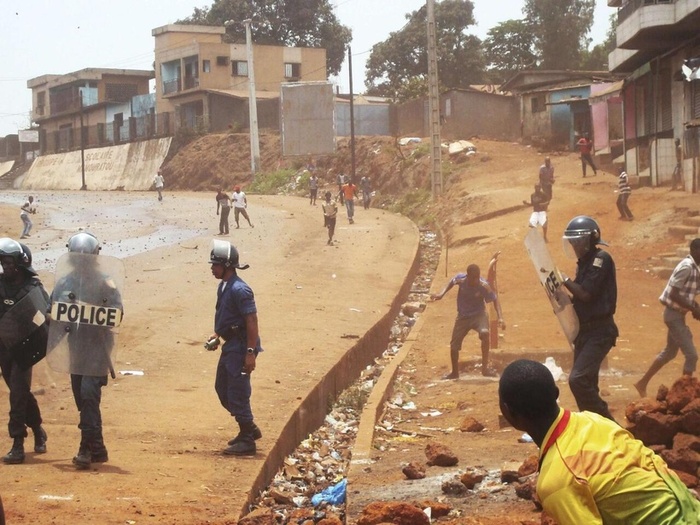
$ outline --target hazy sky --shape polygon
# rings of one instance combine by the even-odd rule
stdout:
[[[194,8],[212,5],[210,0],[0,0],[0,45],[3,69],[0,73],[0,137],[28,127],[32,93],[26,86],[27,80],[45,74],[64,74],[86,68],[151,69],[154,59],[152,29],[191,15]],[[390,32],[399,30],[406,22],[405,15],[425,5],[425,0],[331,0],[339,20],[353,30],[353,89],[358,93],[364,91],[364,63],[373,44],[385,39]],[[474,0],[477,25],[472,32],[483,39],[490,28],[504,20],[522,17],[523,0]],[[597,0],[596,17],[592,35],[595,44],[605,39],[609,16],[615,9],[607,7],[607,0]],[[350,88],[345,65],[339,77],[334,79],[345,93]]]

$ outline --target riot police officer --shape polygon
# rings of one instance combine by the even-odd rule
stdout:
[[[4,272],[0,275],[0,371],[10,391],[10,418],[8,426],[9,434],[13,441],[12,449],[1,459],[7,464],[19,464],[25,461],[24,440],[27,435],[27,426],[32,429],[34,436],[34,449],[36,453],[46,453],[47,434],[42,426],[42,419],[37,400],[31,392],[32,366],[45,355],[48,329],[44,315],[47,309],[49,297],[32,266],[32,254],[27,246],[9,238],[0,238],[0,263]]]
[[[600,398],[598,384],[600,367],[607,354],[615,344],[619,333],[613,317],[616,309],[617,293],[615,264],[611,255],[598,246],[608,246],[601,238],[600,227],[594,219],[588,216],[576,216],[568,223],[563,236],[564,249],[568,256],[577,259],[577,267],[575,279],[564,277],[563,284],[572,295],[572,302],[579,321],[579,332],[574,341],[574,363],[569,379],[569,385],[577,403],[579,409],[595,412],[614,421],[606,402]]]
[[[237,274],[237,270],[248,269],[248,265],[240,266],[238,250],[227,241],[213,240],[209,259],[212,275],[221,281],[218,287],[214,328],[215,332],[210,338],[211,343],[206,347],[211,350],[216,349],[221,339],[224,341],[216,372],[215,389],[222,405],[236,420],[240,429],[238,435],[229,441],[223,453],[227,455],[254,455],[256,451],[255,441],[263,436],[255,422],[250,404],[251,388],[250,375],[256,367],[256,357],[262,350],[259,337],[257,311],[253,291]]]
[[[56,370],[70,373],[73,396],[80,415],[79,428],[81,432],[80,447],[72,463],[79,469],[88,469],[92,463],[108,462],[108,452],[104,442],[102,427],[101,402],[101,388],[107,385],[109,372],[114,377],[112,363],[115,340],[114,332],[117,319],[121,320],[123,310],[117,277],[110,274],[121,274],[109,265],[116,261],[117,269],[124,268],[117,258],[100,256],[100,243],[94,235],[86,232],[80,232],[70,237],[67,243],[68,253],[57,262],[55,287],[51,296],[53,318],[50,333],[48,363]],[[70,316],[71,309],[83,308],[79,321]],[[103,322],[102,319],[115,319],[114,322]]]

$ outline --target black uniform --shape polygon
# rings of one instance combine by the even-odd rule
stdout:
[[[10,417],[8,427],[10,438],[27,438],[27,427],[33,428],[38,433],[42,423],[41,413],[36,399],[31,392],[32,366],[36,361],[45,355],[48,332],[48,327],[46,321],[38,329],[34,330],[28,338],[10,348],[6,348],[0,340],[0,368],[3,377],[10,391]],[[38,287],[47,305],[49,298],[41,282],[36,276],[26,272],[26,280],[18,286],[13,286],[5,281],[3,274],[0,274],[0,318],[7,314],[19,301]],[[32,319],[26,319],[27,324],[31,323]]]
[[[574,282],[578,284],[592,296],[591,301],[585,302],[573,297],[573,305],[579,319],[580,329],[574,343],[574,364],[569,379],[569,384],[579,409],[591,411],[613,420],[606,403],[599,395],[598,383],[600,366],[610,350],[616,343],[619,332],[613,318],[616,309],[617,293],[615,264],[610,254],[595,246],[588,253],[578,260],[576,277]]]

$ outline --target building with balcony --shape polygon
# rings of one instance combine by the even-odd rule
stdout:
[[[627,74],[621,90],[624,113],[624,152],[619,161],[625,163],[628,173],[638,173],[641,181],[654,186],[670,184],[679,154],[684,189],[696,192],[700,186],[700,174],[697,160],[700,155],[700,80],[689,79],[683,72],[684,63],[700,56],[700,0],[608,0],[608,6],[617,7],[616,49],[609,55],[609,67],[611,72]],[[681,141],[680,153],[675,145],[676,138]]]
[[[229,129],[242,130],[248,128],[248,98],[249,94],[247,50],[245,44],[225,43],[226,27],[172,24],[152,29],[155,40],[156,105],[158,113],[175,113],[176,124],[206,131],[219,131]],[[326,49],[289,47],[253,44],[253,60],[259,125],[263,128],[279,129],[279,93],[281,83],[303,81],[326,81]]]
[[[115,143],[129,139],[133,132],[129,127],[130,119],[153,111],[154,106],[149,91],[149,81],[154,78],[154,71],[88,68],[62,75],[48,74],[28,80],[27,86],[32,92],[32,121],[39,126],[40,152],[66,151],[80,146],[82,129],[82,143],[100,144]]]

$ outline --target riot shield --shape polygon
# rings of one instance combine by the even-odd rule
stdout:
[[[48,305],[40,287],[33,287],[30,292],[23,297],[8,310],[0,319],[0,341],[5,348],[15,355],[15,359],[24,367],[33,365],[44,357],[46,350],[46,328],[45,324]],[[42,330],[42,334],[37,333]]]
[[[570,345],[573,349],[573,342],[579,332],[579,321],[569,296],[562,288],[563,284],[560,273],[551,257],[544,239],[536,229],[531,228],[525,239],[525,245],[541,283]]]
[[[49,338],[47,348],[47,360],[52,369],[73,374],[95,376],[103,376],[113,372],[112,364],[116,356],[116,338],[123,313],[121,292],[123,288],[124,274],[123,262],[115,257],[69,252],[58,259],[55,272],[55,284],[51,299]]]

